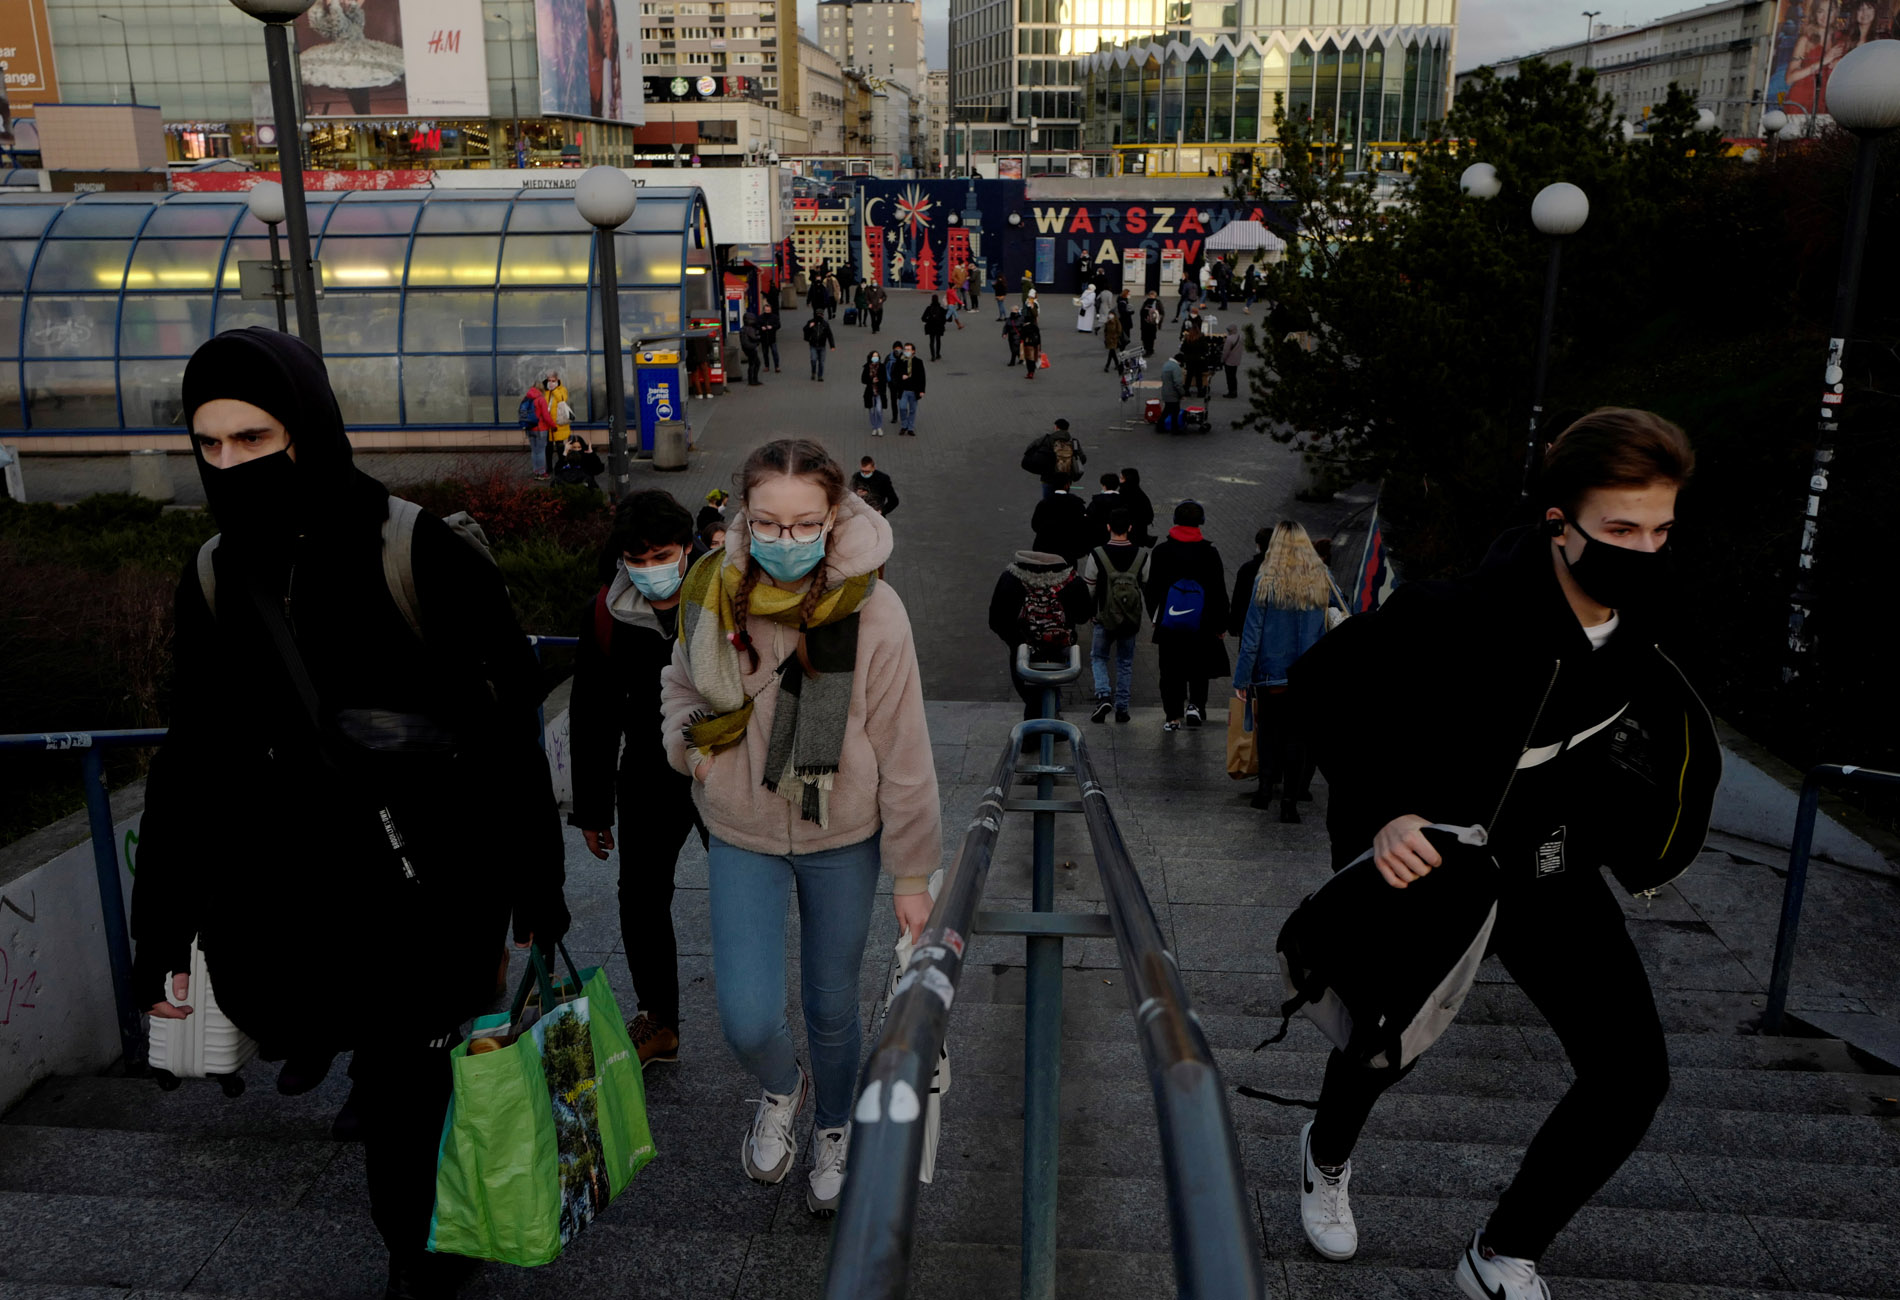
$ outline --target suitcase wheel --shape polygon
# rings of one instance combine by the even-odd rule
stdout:
[[[226,1098],[235,1098],[240,1096],[245,1092],[246,1086],[245,1080],[238,1074],[235,1073],[216,1077],[223,1093]]]
[[[180,1086],[181,1080],[169,1071],[161,1069],[156,1069],[152,1072],[154,1079],[161,1091],[168,1092],[176,1091]]]

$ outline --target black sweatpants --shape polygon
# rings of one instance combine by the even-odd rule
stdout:
[[[1623,914],[1602,873],[1572,864],[1563,873],[1520,884],[1501,901],[1491,947],[1563,1043],[1576,1079],[1531,1142],[1516,1177],[1502,1195],[1486,1229],[1486,1243],[1499,1253],[1534,1260],[1541,1258],[1555,1237],[1637,1148],[1670,1086],[1664,1038],[1647,975],[1627,930]],[[1311,1136],[1312,1158],[1332,1166],[1347,1160],[1374,1103],[1393,1076],[1351,1065],[1336,1050],[1329,1060]]]
[[[696,830],[704,846],[708,837],[693,801],[690,780],[668,769],[660,782],[645,784],[640,791],[620,791],[616,845],[620,861],[618,900],[621,930],[637,1005],[665,1028],[679,1029],[679,985],[676,938],[671,914],[677,858],[689,832]]]
[[[1160,699],[1166,719],[1179,721],[1184,715],[1184,701],[1196,705],[1205,715],[1208,695],[1209,679],[1207,668],[1209,652],[1202,640],[1197,636],[1190,639],[1161,641],[1158,645]]]
[[[1290,690],[1282,688],[1270,689],[1263,686],[1254,690],[1257,725],[1261,735],[1262,796],[1270,797],[1278,783],[1285,797],[1291,798],[1305,792],[1311,784],[1314,767],[1292,712]]]
[[[448,1044],[439,1047],[374,1044],[356,1048],[349,1072],[365,1147],[366,1179],[372,1218],[393,1258],[414,1261],[424,1257],[434,1210],[437,1158],[452,1085]]]

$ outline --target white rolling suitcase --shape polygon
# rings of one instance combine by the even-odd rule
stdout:
[[[245,1084],[238,1071],[258,1054],[258,1044],[230,1021],[218,1007],[203,955],[195,939],[191,945],[188,996],[182,1003],[171,995],[172,972],[166,975],[166,999],[176,1005],[190,1005],[194,1012],[182,1020],[150,1017],[148,1064],[160,1087],[170,1092],[185,1078],[216,1078],[227,1097],[242,1094]]]

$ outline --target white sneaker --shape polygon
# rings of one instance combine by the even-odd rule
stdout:
[[[1459,1289],[1471,1300],[1550,1300],[1551,1294],[1546,1281],[1537,1275],[1535,1261],[1498,1254],[1482,1244],[1482,1230],[1475,1232],[1464,1253],[1456,1273]]]
[[[1352,1167],[1349,1160],[1336,1178],[1325,1175],[1310,1158],[1310,1121],[1301,1131],[1302,1166],[1301,1217],[1306,1236],[1316,1251],[1329,1260],[1341,1261],[1350,1259],[1356,1254],[1358,1243],[1357,1231],[1347,1194]]]
[[[781,1095],[765,1091],[757,1105],[757,1111],[742,1146],[742,1159],[746,1175],[756,1181],[768,1184],[779,1183],[791,1167],[796,1154],[797,1145],[793,1130],[796,1119],[810,1091],[810,1077],[801,1065],[798,1085],[792,1093]]]
[[[849,1138],[849,1127],[813,1130],[814,1158],[806,1199],[808,1209],[812,1214],[829,1217],[837,1212],[845,1178]]]
[[[1185,725],[1189,727],[1199,727],[1203,725],[1204,718],[1201,708],[1192,704],[1187,704],[1185,711]]]

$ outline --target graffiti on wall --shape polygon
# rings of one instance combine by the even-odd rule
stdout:
[[[39,971],[30,964],[31,952],[16,933],[10,941],[0,941],[0,1026],[10,1025],[17,1013],[35,1009],[39,990]],[[24,906],[12,897],[0,895],[0,917],[12,912],[30,925],[36,922],[37,898],[29,892]]]

